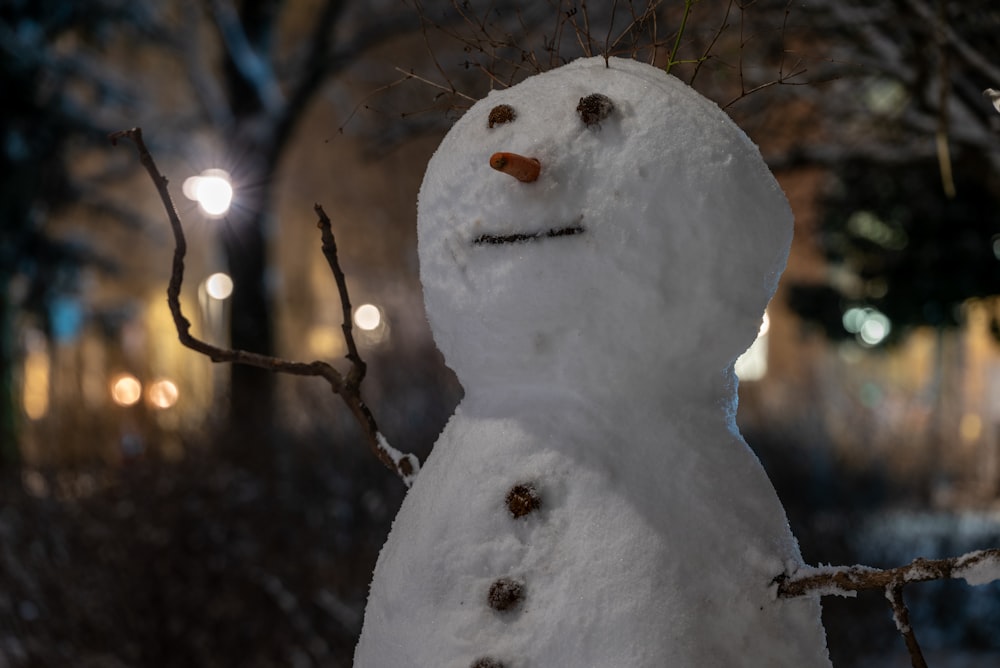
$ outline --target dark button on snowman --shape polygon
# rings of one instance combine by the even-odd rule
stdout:
[[[718,107],[661,70],[629,60],[591,58],[539,75],[476,103],[447,135],[428,166],[418,205],[419,252],[427,312],[438,345],[467,392],[403,504],[377,565],[354,664],[360,668],[744,667],[829,667],[817,599],[776,600],[772,580],[802,564],[799,552],[771,483],[736,429],[734,360],[751,342],[786,261],[792,226],[787,202],[753,144]]]

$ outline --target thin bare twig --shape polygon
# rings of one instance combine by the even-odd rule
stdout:
[[[404,75],[406,80],[413,79],[432,87],[443,91],[451,95],[459,97],[473,103],[477,101],[477,99],[459,91],[453,86],[446,86],[421,76],[410,70],[405,70],[399,67],[394,67],[396,71]]]
[[[353,336],[352,309],[346,283],[346,278],[339,264],[335,238],[332,232],[332,223],[320,204],[315,204],[314,209],[319,219],[317,225],[321,233],[322,251],[334,277],[342,306],[342,329],[347,351],[346,357],[351,363],[351,367],[345,380],[345,385],[350,388],[357,389],[364,378],[367,370],[367,365],[360,356]]]
[[[790,576],[782,575],[776,579],[778,597],[787,598],[808,595],[852,595],[859,591],[882,589],[891,605],[897,628],[903,637],[910,656],[913,668],[928,668],[910,623],[908,611],[902,597],[902,589],[906,584],[937,580],[963,578],[973,584],[980,584],[1000,578],[1000,547],[968,553],[958,557],[931,560],[919,558],[907,565],[889,569],[878,569],[859,565],[836,567],[806,568]]]
[[[592,44],[592,36],[589,15],[586,3],[581,3],[580,10],[583,20],[583,26],[581,29],[576,20],[576,13],[571,18],[571,24],[573,25],[579,46],[586,57],[593,57]]]
[[[323,252],[333,272],[340,294],[344,311],[344,334],[348,349],[347,359],[352,363],[346,378],[331,365],[325,361],[296,362],[242,350],[225,349],[206,342],[190,334],[191,322],[184,316],[180,302],[180,293],[184,274],[187,245],[181,221],[168,190],[168,181],[160,172],[143,140],[141,128],[135,128],[113,133],[108,137],[114,145],[121,139],[129,139],[136,147],[140,161],[149,174],[157,190],[170,222],[175,242],[171,275],[167,290],[167,300],[180,342],[185,346],[206,356],[216,363],[237,363],[292,375],[320,377],[327,381],[333,392],[341,396],[359,424],[371,450],[384,465],[398,474],[408,486],[419,471],[419,461],[415,455],[401,453],[392,448],[378,430],[374,417],[360,395],[360,385],[367,367],[358,353],[353,337],[346,281],[337,259],[335,242],[329,218],[319,205],[315,205],[323,246]]]
[[[610,18],[608,22],[608,26],[604,42],[604,47],[602,55],[604,56],[606,65],[610,56],[611,43],[611,37],[614,25],[614,20],[617,12],[618,0],[613,0],[610,12]]]
[[[778,85],[790,85],[794,86],[801,85],[812,85],[817,82],[789,82],[789,79],[797,77],[807,72],[806,68],[802,68],[794,71],[786,76],[783,74],[780,78],[768,81],[749,89],[745,89],[737,96],[727,103],[720,106],[725,111],[735,104],[753,93]]]
[[[892,608],[894,619],[897,629],[903,637],[906,647],[911,659],[912,668],[928,668],[927,664],[910,622],[908,609],[903,598],[903,582],[896,581],[885,588],[885,595]]]
[[[721,22],[718,28],[715,32],[708,45],[704,50],[705,57],[699,59],[695,66],[691,77],[688,81],[688,84],[693,86],[695,80],[702,65],[712,53],[716,44],[730,24],[728,23],[732,8],[736,0],[729,0],[728,4]]]
[[[394,67],[401,76],[368,92],[359,100],[345,117],[343,122],[336,130],[342,135],[346,127],[362,109],[370,110],[373,108],[368,105],[369,100],[386,91],[412,80],[418,81],[430,87],[443,91],[434,97],[435,101],[444,95],[448,95],[454,98],[461,98],[473,103],[478,100],[458,90],[453,86],[446,86],[416,74],[411,70],[405,70],[399,67]],[[404,112],[400,114],[400,118],[409,118],[437,108],[437,104],[433,103],[423,108]],[[455,101],[454,106],[458,108],[459,103]]]
[[[935,37],[937,42],[939,59],[938,74],[939,80],[938,115],[935,139],[942,187],[946,197],[953,200],[956,196],[956,190],[949,144],[949,100],[951,96],[950,58],[951,52],[945,33],[948,19],[947,8],[947,0],[939,0],[939,9]]]
[[[1000,547],[971,553],[958,557],[932,560],[919,558],[906,565],[890,569],[879,569],[862,566],[852,566],[809,568],[803,569],[791,576],[780,576],[777,580],[779,597],[787,598],[818,593],[822,595],[843,595],[865,590],[884,589],[897,580],[907,584],[911,583],[945,579],[964,578],[969,570],[982,564],[996,564],[1000,568]]]
[[[693,6],[699,0],[685,0],[683,12],[680,25],[677,32],[676,37],[668,57],[668,61],[665,67],[665,71],[669,73],[672,66],[677,63],[676,58],[683,37],[687,27],[687,23]]]
[[[608,35],[605,42],[605,56],[614,55],[620,43],[627,38],[631,41],[628,54],[634,59],[638,59],[639,52],[643,49],[648,49],[650,53],[649,60],[650,64],[655,62],[657,49],[662,45],[658,42],[656,13],[661,3],[660,0],[649,1],[641,14],[636,13],[634,2],[629,2],[629,9],[632,15],[629,24],[620,31],[617,37],[611,40],[617,2],[613,7],[608,29]],[[649,44],[641,46],[644,36]]]

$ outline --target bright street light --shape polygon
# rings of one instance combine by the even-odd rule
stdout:
[[[228,211],[233,197],[233,190],[228,173],[220,169],[207,169],[201,175],[190,177],[184,181],[182,188],[185,196],[189,199],[197,202],[205,214],[214,217],[222,216]]]
[[[381,323],[382,318],[380,309],[376,306],[372,304],[363,304],[356,309],[354,315],[354,322],[361,330],[372,331],[378,328]]]

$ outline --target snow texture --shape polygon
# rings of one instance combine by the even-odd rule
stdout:
[[[752,341],[787,257],[793,223],[787,202],[753,144],[716,105],[658,69],[629,60],[583,59],[490,95],[472,107],[447,135],[428,166],[418,205],[418,243],[426,305],[435,340],[467,392],[406,498],[377,564],[355,661],[357,668],[590,667],[829,666],[817,597],[778,600],[773,578],[802,567],[800,554],[772,485],[735,427],[736,385],[732,362]],[[539,160],[538,180],[524,183],[489,166],[497,151]],[[608,98],[587,107],[580,100],[596,93]]]
[[[408,487],[412,486],[413,482],[420,471],[420,463],[416,456],[399,451],[391,445],[381,432],[376,432],[376,438],[378,445],[388,456],[398,470],[401,470],[401,462],[406,461],[409,463],[411,473],[402,475],[402,481]]]
[[[955,571],[955,576],[965,579],[969,585],[976,586],[987,584],[1000,579],[1000,560],[994,555],[987,554],[982,551],[965,554],[959,561],[962,565]]]

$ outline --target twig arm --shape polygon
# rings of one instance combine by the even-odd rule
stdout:
[[[317,226],[321,232],[322,250],[323,254],[326,259],[336,283],[342,308],[342,329],[347,351],[346,357],[351,363],[352,367],[348,377],[348,385],[358,386],[366,374],[367,366],[359,354],[353,334],[352,308],[346,283],[346,278],[339,264],[336,242],[333,234],[331,221],[320,204],[314,204],[314,210],[318,217]]]
[[[317,204],[313,206],[318,218],[317,226],[321,231],[322,250],[336,282],[342,306],[343,317],[342,328],[348,352],[346,357],[352,364],[341,388],[333,388],[345,401],[361,427],[370,447],[383,464],[398,473],[407,486],[411,485],[421,465],[415,455],[402,453],[392,447],[378,430],[373,414],[361,398],[359,390],[366,373],[367,366],[359,354],[353,334],[352,308],[346,283],[346,278],[340,266],[331,222],[321,205]]]
[[[908,610],[903,599],[902,589],[906,584],[945,579],[964,579],[972,586],[1000,580],[1000,547],[968,553],[958,557],[942,559],[916,559],[909,564],[891,569],[879,569],[856,565],[852,566],[805,568],[792,575],[782,575],[775,579],[778,597],[783,598],[811,595],[829,595],[854,596],[858,591],[882,589],[891,606],[895,623],[906,644],[913,668],[927,668],[927,664],[910,623]]]
[[[167,301],[180,342],[185,346],[208,357],[215,363],[227,362],[248,365],[276,372],[302,376],[318,376],[327,381],[333,391],[342,398],[357,421],[371,450],[381,462],[400,476],[408,487],[419,470],[419,461],[415,455],[401,453],[390,446],[378,429],[374,416],[360,396],[360,384],[364,377],[366,368],[354,342],[351,324],[351,309],[345,278],[336,255],[336,246],[329,219],[320,206],[316,206],[323,243],[323,251],[332,270],[341,296],[344,312],[343,329],[351,368],[345,379],[331,364],[322,361],[296,362],[248,351],[220,348],[190,334],[191,324],[182,311],[180,295],[184,275],[187,246],[182,224],[168,190],[168,181],[160,172],[143,140],[141,128],[135,128],[113,133],[108,137],[114,145],[121,139],[129,139],[136,147],[140,162],[149,174],[156,188],[170,221],[175,243],[171,275],[167,291]]]
[[[782,575],[777,580],[779,597],[786,598],[812,594],[849,596],[859,591],[886,588],[895,582],[908,583],[957,578],[965,579],[971,584],[984,584],[1000,577],[1000,547],[968,553],[958,557],[934,560],[919,558],[906,565],[890,569],[878,569],[862,566],[850,566],[805,568],[790,576]]]

